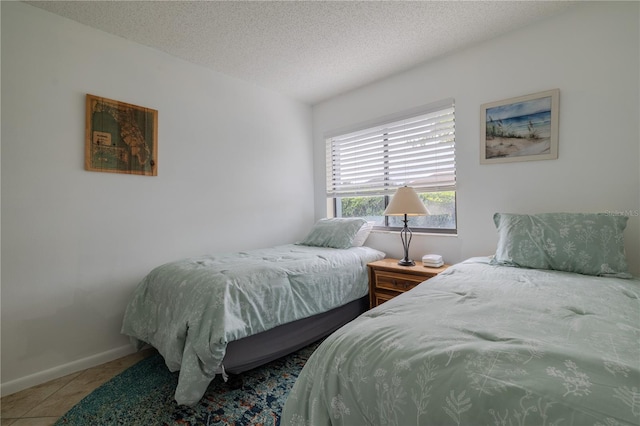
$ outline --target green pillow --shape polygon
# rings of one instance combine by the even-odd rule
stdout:
[[[491,263],[495,264],[531,268],[557,270],[597,276],[607,276],[623,278],[630,278],[624,250],[623,235],[628,217],[615,215],[579,213],[549,213],[533,215],[495,213],[494,220],[499,236],[497,251]]]
[[[354,237],[366,221],[360,218],[326,218],[318,221],[313,227],[310,232],[303,241],[299,243],[300,245],[336,248],[345,249],[351,247]]]

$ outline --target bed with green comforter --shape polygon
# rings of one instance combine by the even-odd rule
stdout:
[[[440,275],[362,315],[327,338],[312,355],[295,384],[283,410],[281,425],[291,426],[354,425],[557,425],[604,426],[640,424],[640,281],[551,270],[531,269],[491,264],[488,258],[474,258],[453,266]]]
[[[175,399],[179,404],[192,405],[199,401],[212,379],[220,372],[228,343],[345,305],[366,295],[368,291],[367,263],[384,258],[384,253],[368,247],[351,247],[343,249],[290,244],[271,248],[186,259],[160,266],[151,271],[136,288],[126,310],[121,331],[132,338],[138,347],[148,343],[159,351],[171,371],[180,370]],[[262,348],[254,348],[257,353]]]

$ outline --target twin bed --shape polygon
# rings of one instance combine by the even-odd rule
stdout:
[[[216,373],[255,366],[265,360],[247,360],[238,355],[275,347],[282,350],[265,356],[277,357],[330,333],[304,367],[283,409],[280,425],[445,425],[480,424],[513,425],[636,425],[640,423],[640,282],[629,275],[622,242],[627,217],[590,214],[559,214],[525,215],[495,214],[499,238],[495,256],[468,259],[402,295],[364,313],[367,290],[366,264],[384,257],[384,253],[353,243],[365,224],[355,221],[319,221],[303,243],[237,254],[185,260],[160,267],[142,281],[128,307],[122,331],[140,344],[149,343],[159,350],[171,370],[181,370],[175,400],[185,404],[196,404]],[[313,328],[317,318],[342,310],[346,305],[356,308],[317,332],[300,332],[300,321]],[[271,339],[251,341],[283,326],[285,344],[268,345]],[[335,247],[327,247],[326,240],[334,240],[347,237]],[[249,343],[236,352],[234,344]],[[250,296],[249,287],[258,289]]]
[[[316,223],[302,243],[242,252],[185,259],[160,266],[151,271],[136,288],[125,312],[122,329],[139,349],[147,344],[156,348],[171,371],[179,371],[179,378],[174,397],[179,404],[194,405],[202,398],[210,382],[219,374],[226,378],[229,373],[237,374],[292,352],[329,334],[368,309],[368,280],[367,263],[384,258],[384,253],[362,245],[372,227],[362,219],[325,219]]]
[[[638,425],[640,421],[640,289],[638,281],[584,276],[564,272],[520,269],[491,265],[489,258],[475,258],[454,266],[411,291],[365,313],[327,338],[312,355],[296,382],[284,408],[281,425],[599,425]]]
[[[367,312],[329,336],[311,356],[294,385],[283,410],[281,425],[599,425],[640,425],[640,283],[628,275],[621,235],[627,218],[598,215],[554,214],[532,216],[497,214],[495,219],[499,234],[498,249],[493,257],[473,258],[458,264],[411,290]]]

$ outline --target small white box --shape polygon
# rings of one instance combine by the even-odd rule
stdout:
[[[433,254],[427,254],[422,257],[422,260],[423,266],[428,267],[439,267],[443,265],[444,264],[443,259],[441,255]]]

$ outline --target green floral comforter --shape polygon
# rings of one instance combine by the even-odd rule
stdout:
[[[438,276],[366,313],[337,331],[321,344],[302,371],[283,409],[282,425],[308,426],[335,425],[587,425],[640,425],[640,282],[636,280],[594,277],[571,273],[488,265],[488,258],[475,258],[454,266]]]
[[[179,404],[192,405],[200,400],[210,382],[220,370],[227,343],[290,322],[336,308],[366,295],[368,291],[367,263],[383,258],[385,253],[366,247],[354,247],[347,249],[309,247],[291,244],[273,248],[188,259],[162,265],[150,272],[137,287],[127,307],[123,322],[122,333],[132,337],[138,348],[147,343],[153,346],[162,354],[170,371],[180,370],[175,399]]]

